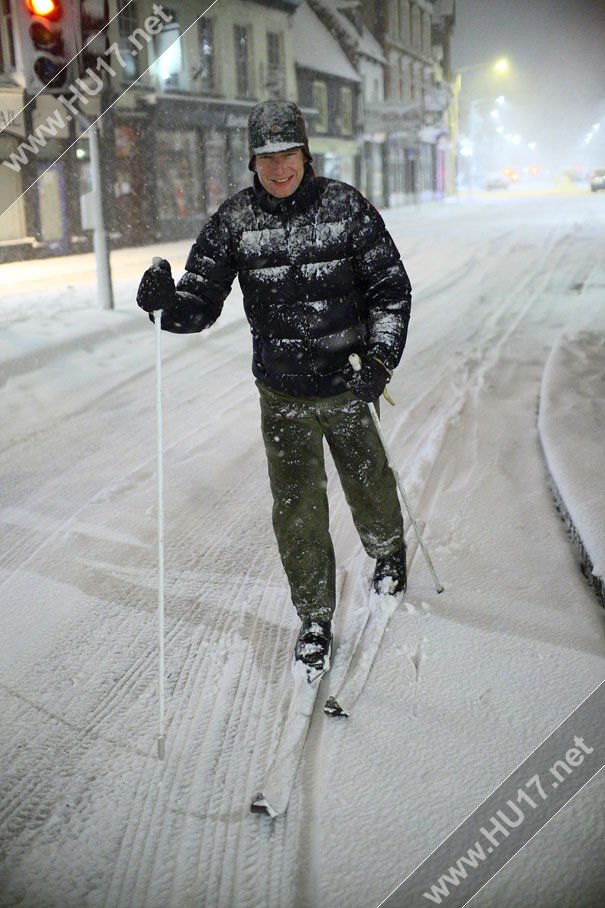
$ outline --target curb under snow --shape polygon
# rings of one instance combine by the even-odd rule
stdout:
[[[579,553],[581,570],[605,607],[605,479],[603,464],[605,445],[605,342],[602,332],[582,332],[576,335],[560,337],[548,356],[541,383],[538,418],[538,435],[545,460],[548,483],[552,491],[556,506]]]

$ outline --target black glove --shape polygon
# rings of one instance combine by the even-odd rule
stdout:
[[[344,377],[352,393],[358,398],[369,403],[379,400],[390,378],[390,374],[384,365],[372,356],[363,358],[360,371],[355,371],[350,363],[344,368]]]
[[[168,309],[177,302],[175,283],[171,273],[171,268],[168,260],[162,259],[160,263],[153,265],[146,270],[141,280],[137,293],[137,303],[140,308],[149,313],[162,309]]]

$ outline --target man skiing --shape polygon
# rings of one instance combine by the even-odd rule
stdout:
[[[329,668],[335,604],[335,557],[329,530],[323,438],[328,444],[366,554],[377,561],[372,584],[377,592],[401,592],[406,588],[406,557],[403,522],[395,481],[366,403],[379,400],[404,350],[411,305],[411,285],[394,243],[375,207],[350,185],[315,175],[302,112],[292,101],[264,101],[253,107],[249,119],[249,169],[255,173],[253,185],[231,196],[205,224],[189,253],[184,274],[175,286],[167,260],[146,270],[137,292],[137,304],[149,313],[162,309],[161,329],[179,333],[198,332],[214,324],[237,274],[253,339],[252,369],[260,396],[261,422],[273,502],[273,526],[294,605],[302,623],[294,655],[316,674]],[[361,370],[354,371],[348,361],[352,352],[361,356]]]

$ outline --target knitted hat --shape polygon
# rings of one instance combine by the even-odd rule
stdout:
[[[294,102],[277,100],[268,100],[255,105],[250,112],[248,123],[249,153],[250,153],[249,169],[254,170],[254,158],[256,154],[270,154],[284,151],[298,147],[302,148],[308,160],[313,160],[308,147],[308,141],[304,119],[299,107]]]

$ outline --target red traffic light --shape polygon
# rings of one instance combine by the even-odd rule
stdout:
[[[46,18],[52,21],[56,21],[60,19],[63,12],[60,0],[25,0],[26,5],[31,14],[42,18]]]

